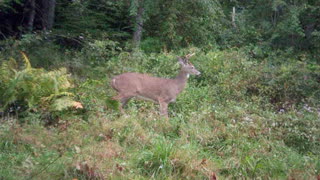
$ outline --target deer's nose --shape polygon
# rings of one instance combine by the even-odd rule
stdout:
[[[196,75],[200,75],[201,74],[198,70],[196,73]]]

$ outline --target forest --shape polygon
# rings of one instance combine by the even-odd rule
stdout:
[[[225,179],[320,179],[320,0],[0,0],[0,180],[63,179],[69,180],[120,179],[206,179],[210,180]],[[156,102],[142,100],[133,96],[151,99]],[[136,94],[126,95],[129,90]]]

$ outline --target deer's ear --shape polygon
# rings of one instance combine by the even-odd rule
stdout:
[[[184,65],[185,65],[185,63],[183,59],[184,58],[179,57],[177,58],[179,63],[179,64]]]

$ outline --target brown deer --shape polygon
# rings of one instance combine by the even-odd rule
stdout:
[[[195,54],[189,54],[183,57],[178,57],[178,61],[181,66],[180,72],[175,78],[171,79],[161,78],[157,77],[153,77],[146,74],[134,73],[124,73],[114,77],[111,82],[112,88],[119,92],[117,96],[113,97],[114,100],[120,100],[121,104],[120,110],[123,111],[122,109],[132,97],[138,97],[138,98],[150,100],[156,103],[160,104],[160,114],[168,118],[168,111],[167,113],[168,104],[175,101],[178,94],[180,94],[185,87],[188,78],[190,74],[195,75],[200,75],[200,72],[189,62],[189,58]]]

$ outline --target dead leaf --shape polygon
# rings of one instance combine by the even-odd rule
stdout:
[[[86,178],[88,179],[104,179],[102,174],[98,172],[96,168],[94,167],[90,167],[86,161],[85,161],[81,163],[77,163],[76,166],[76,168],[79,172],[80,173],[88,177]]]
[[[75,150],[77,154],[78,152],[78,155],[81,151],[79,147],[77,146],[75,146]]]
[[[77,109],[83,109],[83,105],[79,102],[75,101],[74,103],[73,101],[73,107],[75,107]]]
[[[205,165],[206,163],[206,159],[202,159],[201,163],[199,164],[201,165]]]
[[[118,164],[116,164],[116,167],[120,172],[124,170],[124,168]]]
[[[210,180],[217,180],[216,172],[215,174],[213,171],[210,177]]]

